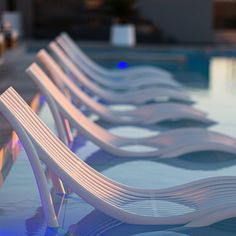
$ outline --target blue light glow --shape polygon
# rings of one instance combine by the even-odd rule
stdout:
[[[123,69],[129,68],[127,67],[129,66],[127,62],[121,61],[117,64],[117,68],[122,70]]]

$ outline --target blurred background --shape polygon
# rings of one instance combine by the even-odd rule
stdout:
[[[147,65],[163,68],[173,74],[174,78],[183,85],[196,103],[195,107],[208,113],[210,117],[220,123],[211,129],[236,137],[235,105],[236,95],[236,0],[0,0],[0,93],[4,92],[9,86],[13,86],[22,97],[30,104],[35,107],[39,98],[37,85],[25,74],[26,68],[35,61],[37,52],[43,48],[52,54],[48,47],[49,42],[63,31],[67,32],[75,41],[80,48],[94,61],[105,68],[110,69],[124,70],[132,66]],[[0,115],[0,235],[46,235],[46,226],[34,178],[27,159],[22,151],[19,156],[14,145],[18,143],[10,125]],[[82,157],[90,155],[88,163],[104,174],[119,181],[132,180],[124,184],[143,184],[146,188],[148,183],[150,187],[171,184],[175,185],[208,176],[221,175],[234,175],[236,171],[236,164],[235,157],[224,158],[220,153],[208,153],[181,158],[176,161],[167,163],[151,162],[147,160],[128,163],[118,160],[99,150],[89,142],[81,141],[79,136],[78,144],[85,145],[80,149]],[[91,207],[83,202],[73,197],[66,198],[60,216],[62,227],[58,235],[68,231],[67,235],[71,235],[85,225]],[[193,235],[236,235],[235,219],[230,222],[224,222],[217,228],[221,231],[216,234],[215,227],[192,232]],[[40,115],[50,128],[54,126],[54,122],[47,108]],[[147,134],[143,130],[123,129],[118,127],[117,134]],[[87,223],[88,227],[82,230],[90,232],[97,227],[95,218],[92,214],[92,222]],[[102,224],[103,218],[98,218],[98,230],[103,229]],[[133,227],[135,232],[142,231],[142,227]],[[141,168],[145,171],[141,175],[133,174],[136,170],[139,174]],[[96,162],[97,154],[104,158]],[[160,174],[161,178],[152,178],[156,173]],[[104,223],[109,229],[112,224]],[[129,235],[121,228],[123,234]],[[42,97],[38,102],[45,101]],[[114,235],[109,233],[105,235]]]
[[[119,18],[125,19],[125,22],[135,26],[136,43],[168,43],[173,44],[180,43],[216,43],[227,42],[231,43],[236,41],[236,0],[230,0],[139,0],[135,1],[125,0],[115,1],[117,0],[0,0],[0,6],[1,24],[3,28],[6,22],[11,22],[12,27],[16,30],[20,37],[35,39],[51,39],[62,31],[67,31],[72,37],[82,40],[110,41],[112,25],[123,22]]]

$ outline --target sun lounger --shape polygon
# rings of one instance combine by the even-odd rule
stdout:
[[[39,158],[70,188],[72,192],[76,193],[95,208],[114,218],[127,223],[136,224],[166,224],[171,225],[182,224],[188,227],[206,226],[222,220],[236,216],[236,177],[219,177],[204,179],[179,186],[160,190],[150,189],[140,189],[121,184],[106,177],[89,166],[81,160],[64,144],[53,134],[32,110],[16,92],[14,89],[10,88],[0,96],[0,111],[5,116],[17,133],[21,140],[31,164],[37,183],[46,220],[49,227],[57,227],[59,226],[52,200],[47,184],[46,179]]]

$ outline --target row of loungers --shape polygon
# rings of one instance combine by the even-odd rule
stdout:
[[[44,162],[54,174],[54,183],[62,193],[66,193],[66,188],[77,194],[94,207],[112,217],[124,222],[134,224],[171,224],[175,225],[180,224],[190,227],[206,226],[222,220],[236,216],[236,176],[209,178],[166,189],[140,189],[118,183],[106,177],[92,168],[70,150],[71,135],[68,127],[68,123],[88,139],[104,150],[119,157],[136,158],[145,158],[149,157],[162,158],[172,158],[193,152],[204,151],[221,151],[236,154],[236,139],[232,137],[203,128],[190,127],[170,130],[160,134],[145,138],[131,138],[123,137],[112,134],[105,128],[94,122],[81,111],[80,107],[84,105],[101,119],[112,124],[148,125],[155,124],[168,120],[174,121],[183,119],[187,119],[199,122],[209,126],[217,123],[208,118],[206,113],[192,107],[193,101],[188,95],[182,85],[177,82],[172,74],[159,68],[145,66],[135,67],[125,70],[109,70],[100,66],[90,59],[73,41],[66,33],[62,33],[49,47],[57,61],[45,50],[41,50],[36,56],[47,70],[51,78],[46,73],[38,64],[34,63],[26,70],[29,76],[35,83],[48,102],[54,118],[58,133],[58,137],[49,129],[31,109],[13,88],[6,90],[0,97],[0,109],[17,133],[25,149],[33,169],[38,186],[46,220],[49,227],[59,227],[58,221],[47,184],[45,175],[41,167],[40,160]],[[121,103],[137,105],[133,110],[125,111],[113,111],[105,104],[118,104]],[[125,147],[133,145],[142,145],[148,148],[144,151],[131,151]],[[163,103],[157,103],[164,97],[169,102]],[[104,100],[102,102],[96,100],[90,94]],[[167,206],[171,206],[171,212],[165,210]]]

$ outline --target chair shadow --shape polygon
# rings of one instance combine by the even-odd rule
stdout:
[[[187,228],[182,225],[133,225],[124,223],[114,219],[96,210],[94,210],[89,214],[77,223],[70,226],[66,235],[101,235],[108,236],[112,235],[116,236],[121,235],[126,236],[146,233],[151,236],[158,235],[173,235],[177,236],[192,235],[207,235],[211,234],[215,236],[219,236],[224,235],[232,236],[236,234],[236,218],[232,218],[227,220],[222,221],[211,226],[206,227],[194,228]]]
[[[182,120],[177,120],[173,121],[169,120],[160,122],[156,124],[146,125],[139,125],[137,126],[143,128],[148,129],[154,131],[165,131],[173,129],[188,128],[207,128],[213,125],[214,125],[214,123],[210,124],[203,123],[203,122],[186,119],[180,119]],[[108,122],[101,119],[97,119],[99,120],[96,120],[96,123],[105,128],[108,129],[115,127],[114,124],[108,123]]]
[[[111,236],[109,235],[118,236],[123,235],[121,236],[138,235],[142,235],[145,233],[150,236],[159,235],[174,235],[178,236],[195,235],[207,235],[211,234],[215,236],[219,236],[223,235],[228,236],[232,236],[236,234],[236,228],[235,226],[236,218],[232,218],[227,220],[222,221],[207,227],[193,228],[188,228],[181,225],[143,225],[127,224],[113,218],[97,210],[94,210],[88,214],[76,223],[70,225],[67,229],[59,228],[55,229],[44,226],[46,225],[43,213],[42,207],[39,207],[36,211],[34,216],[26,220],[26,228],[28,236],[33,236],[36,232],[40,232],[44,231],[44,236],[57,236],[61,235],[68,236],[77,236],[96,235]],[[61,206],[66,202],[58,204]]]
[[[83,158],[86,163],[94,167],[96,166],[96,170],[102,171],[110,167],[124,163],[143,160],[157,162],[172,166],[190,170],[218,170],[227,167],[236,165],[236,155],[218,151],[203,151],[191,153],[180,156],[176,158],[172,158],[162,159],[158,157],[154,157],[132,158],[119,157],[109,153],[101,149],[94,144],[92,144],[96,150],[92,152],[92,154]],[[161,132],[173,129],[174,128],[181,128],[178,122],[174,124],[173,122],[165,122],[164,125],[152,126],[146,127],[141,125],[140,128],[144,128],[155,132]],[[85,148],[89,141],[81,134],[77,134],[75,138],[74,137],[74,142],[71,148],[73,152],[78,151],[81,147]],[[106,123],[105,123],[107,130],[115,127]],[[190,122],[189,124],[190,126],[194,123]],[[186,123],[187,122],[181,121],[180,122]]]
[[[84,158],[84,161],[91,166],[96,168],[98,171],[102,171],[114,166],[121,164],[126,163],[143,160],[148,161],[152,161],[156,163],[160,163],[189,170],[218,170],[223,168],[232,166],[236,165],[236,155],[223,152],[215,151],[204,151],[187,154],[176,158],[172,158],[162,159],[157,157],[153,157],[133,158],[118,157],[103,150],[98,147],[92,154]],[[77,152],[75,151],[82,147],[86,147],[87,143],[87,139],[86,141],[80,134],[75,140],[74,144],[71,151]]]

